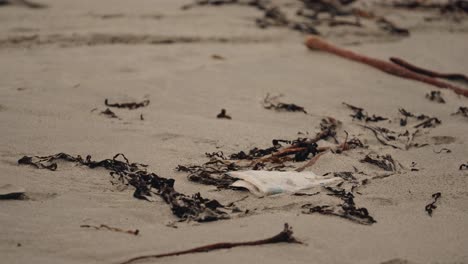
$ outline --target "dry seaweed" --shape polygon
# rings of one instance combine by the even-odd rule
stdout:
[[[400,108],[399,110],[400,114],[404,116],[404,117],[405,118],[400,120],[400,125],[402,126],[406,126],[408,118],[416,118],[417,120],[421,120],[428,119],[429,117],[429,116],[422,114],[418,115],[414,115],[414,114],[408,111],[403,108]]]
[[[393,171],[391,172],[397,171],[397,164],[391,155],[387,154],[382,156],[374,153],[370,153],[366,155],[364,159],[360,160],[361,162],[365,163],[369,163],[379,167],[384,170],[387,171]]]
[[[84,228],[92,228],[98,230],[107,230],[115,232],[125,233],[137,236],[139,234],[139,230],[138,229],[134,230],[124,230],[119,228],[111,227],[107,225],[103,224],[99,225],[101,226],[86,225],[82,225],[79,227]]]
[[[430,101],[434,101],[438,103],[446,103],[442,96],[440,91],[432,91],[428,94],[426,94],[426,98],[430,100]]]
[[[394,24],[394,23],[383,17],[381,17],[376,21],[378,26],[383,30],[388,32],[391,34],[402,36],[409,36],[410,34],[409,30],[405,28],[400,27]]]
[[[127,108],[131,110],[137,109],[139,108],[148,106],[150,102],[151,101],[147,99],[142,101],[143,102],[137,102],[119,103],[110,103],[109,104],[108,99],[105,99],[105,105],[109,107],[123,108]]]
[[[449,149],[447,148],[443,148],[438,151],[433,150],[434,153],[439,154],[443,152],[445,153],[449,153],[453,152]]]
[[[390,146],[397,149],[402,149],[402,148],[389,142],[394,141],[398,140],[398,134],[395,132],[383,127],[376,127],[363,125],[362,127],[371,130],[375,136],[378,141],[382,144],[388,146]]]
[[[263,107],[266,109],[273,109],[279,111],[298,112],[302,112],[307,114],[306,110],[302,107],[295,104],[279,102],[278,98],[282,97],[282,95],[274,96],[270,97],[269,93],[263,100]]]
[[[130,163],[128,159],[121,153],[117,154],[111,159],[106,159],[99,161],[93,161],[89,155],[84,159],[80,156],[74,156],[64,153],[59,153],[55,155],[30,157],[26,156],[17,161],[21,165],[29,165],[43,169],[48,169],[54,171],[57,169],[57,161],[66,161],[82,165],[91,169],[98,168],[103,168],[107,169],[112,177],[116,177],[121,181],[134,187],[135,189],[133,196],[136,198],[152,201],[154,194],[160,196],[171,208],[173,214],[182,220],[194,220],[199,222],[212,221],[229,218],[229,215],[223,210],[225,207],[215,200],[205,199],[198,193],[190,196],[177,192],[174,188],[175,180],[170,178],[164,178],[157,175],[146,170],[147,165],[139,163]],[[120,161],[119,157],[124,159]]]
[[[101,112],[101,114],[102,114],[110,118],[119,118],[115,113],[108,108],[107,109]]]
[[[370,116],[365,112],[363,108],[357,107],[343,102],[344,105],[351,109],[354,113],[354,114],[350,116],[353,117],[353,121],[355,119],[361,120],[367,122],[377,122],[387,120],[389,119],[379,116],[374,115]]]
[[[459,166],[459,170],[468,170],[468,161],[466,164],[462,164]]]
[[[221,111],[217,116],[218,119],[232,119],[231,116],[230,116],[226,114],[226,110],[225,109],[221,109]]]
[[[156,258],[160,258],[172,256],[176,256],[186,254],[199,253],[212,251],[222,249],[228,249],[236,247],[245,246],[253,246],[269,244],[282,243],[294,243],[303,244],[293,236],[293,232],[291,227],[285,222],[284,229],[280,233],[272,237],[264,239],[252,241],[242,242],[225,242],[206,245],[186,250],[172,252],[168,253],[160,254],[147,255],[135,257],[128,260],[120,263],[121,264],[127,264],[132,263],[136,261]]]
[[[410,0],[404,0],[402,1],[394,1],[393,4],[394,7],[410,9],[438,9],[441,13],[462,12],[468,13],[468,1],[464,0],[452,0],[445,3],[437,3],[432,1]]]
[[[441,193],[439,192],[432,194],[433,201],[425,206],[425,210],[428,214],[428,215],[432,217],[433,211],[438,207],[435,204],[441,196]]]
[[[28,0],[17,0],[13,1],[3,0],[5,1],[0,1],[0,6],[5,5],[15,5],[22,6],[33,9],[38,9],[47,8],[48,6],[44,4],[38,3],[33,2]]]
[[[350,192],[346,192],[344,189],[328,187],[323,187],[330,192],[332,192],[328,195],[339,197],[343,202],[343,203],[335,207],[327,205],[318,206],[314,206],[311,204],[306,204],[301,207],[306,210],[302,212],[306,214],[318,213],[326,215],[331,215],[336,216],[347,219],[353,222],[365,225],[371,225],[377,221],[371,216],[366,208],[362,207],[361,208],[357,207],[354,201],[354,195]]]
[[[355,176],[354,178],[353,172],[345,171],[341,172],[335,172],[332,174],[336,177],[339,177],[346,181],[351,182],[357,182],[357,180]]]
[[[441,120],[435,117],[432,117],[414,126],[414,128],[421,128],[419,127],[425,128],[434,127],[440,124],[441,124]]]
[[[0,185],[0,200],[24,200],[28,199],[28,198],[25,193],[25,189],[22,187],[17,186],[10,184],[6,184],[4,185]]]
[[[451,115],[461,115],[465,117],[468,117],[468,107],[458,107],[460,108],[456,111],[458,112],[456,112]]]

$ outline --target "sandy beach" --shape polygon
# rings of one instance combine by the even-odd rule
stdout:
[[[468,164],[468,117],[455,113],[461,107],[468,107],[468,98],[427,84],[390,75],[368,66],[321,51],[308,49],[304,44],[307,34],[280,26],[258,27],[255,21],[264,14],[255,8],[240,5],[202,6],[181,10],[191,0],[168,0],[108,1],[37,0],[48,7],[36,9],[17,4],[0,6],[0,185],[11,184],[25,189],[25,200],[0,200],[0,258],[2,263],[120,263],[132,257],[187,249],[213,243],[258,240],[276,235],[288,222],[300,244],[283,243],[227,249],[210,252],[138,261],[144,263],[374,263],[382,264],[468,263],[468,170],[461,164]],[[280,194],[260,198],[248,192],[189,181],[185,172],[176,171],[177,165],[201,165],[209,160],[204,154],[220,151],[226,154],[271,147],[273,139],[313,138],[320,130],[321,119],[331,117],[342,122],[335,137],[342,143],[346,135],[357,138],[366,146],[339,152],[328,151],[312,166],[305,169],[319,175],[349,171],[358,179],[353,199],[358,207],[366,208],[376,223],[364,225],[336,216],[304,212],[304,205],[336,205],[341,202],[320,186],[307,191],[311,196]],[[436,71],[468,74],[468,14],[455,18],[432,9],[399,9],[372,1],[362,1],[356,5],[388,19],[411,32],[405,36],[384,32],[373,20],[361,18],[362,26],[330,26],[324,23],[316,27],[323,39],[354,52],[383,60],[398,57]],[[93,169],[60,160],[55,171],[19,165],[18,160],[24,156],[46,156],[61,152],[102,161],[122,152],[130,161],[148,165],[147,170],[174,180],[176,191],[189,195],[196,193],[225,205],[233,202],[242,213],[228,214],[230,218],[211,222],[182,221],[172,213],[168,204],[155,193],[153,202],[134,198],[134,187],[118,183],[104,168]],[[419,129],[413,140],[417,145],[401,149],[382,144],[366,126],[381,126],[402,134],[422,121],[409,117],[407,126],[400,126],[402,108],[412,113],[436,117],[442,123]],[[399,166],[386,177],[374,177],[387,172],[376,166],[361,161],[368,153],[391,156]],[[307,113],[265,109],[262,103],[267,94],[284,96],[279,100],[304,107]],[[363,108],[367,113],[388,118],[379,122],[367,122],[351,117],[353,113],[343,102]],[[149,105],[133,110],[105,106],[105,98],[112,102],[138,102],[149,99]],[[279,0],[274,2],[293,18],[300,1]],[[138,235],[80,227],[103,224],[127,230],[140,230]],[[440,91],[446,103],[438,103],[425,97],[432,91]],[[439,191],[441,196],[431,217],[425,209]],[[331,138],[317,142],[319,146],[336,146]],[[285,170],[293,170],[304,163],[289,161]],[[119,118],[111,118],[102,114],[109,107]],[[215,118],[222,108],[232,119]],[[467,83],[450,82],[467,90]],[[337,17],[353,23],[354,17]],[[352,184],[345,181],[345,190],[349,191]]]

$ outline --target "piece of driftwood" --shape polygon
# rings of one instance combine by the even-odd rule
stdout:
[[[468,89],[464,89],[438,80],[433,78],[416,73],[398,65],[378,59],[373,58],[344,49],[335,46],[316,36],[309,36],[305,43],[308,48],[314,50],[319,50],[328,52],[344,58],[366,64],[385,72],[393,75],[422,82],[441,88],[449,89],[458,94],[468,97]]]
[[[274,236],[269,238],[259,240],[242,242],[225,242],[206,245],[186,250],[177,251],[168,253],[148,255],[140,256],[132,258],[119,264],[127,264],[135,262],[135,261],[159,258],[189,254],[207,252],[222,249],[228,249],[236,247],[247,246],[255,246],[268,244],[283,243],[292,243],[303,244],[293,236],[293,232],[291,227],[285,222],[284,228],[281,232]]]

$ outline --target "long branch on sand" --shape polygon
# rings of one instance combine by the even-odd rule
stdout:
[[[458,94],[468,97],[468,89],[464,89],[445,82],[440,81],[433,78],[418,74],[398,65],[393,64],[389,62],[378,59],[373,58],[358,54],[348,50],[340,48],[329,43],[318,37],[314,36],[311,36],[307,38],[305,45],[310,49],[316,49],[332,53],[338,56],[369,65],[380,70],[390,74],[404,78],[411,79],[426,83],[440,88],[444,88],[449,89],[453,91]]]
[[[268,244],[279,243],[283,242],[286,243],[296,243],[303,244],[295,238],[293,236],[292,228],[286,223],[285,223],[283,231],[272,237],[266,239],[244,242],[236,242],[232,243],[226,242],[207,245],[187,250],[173,252],[169,253],[150,255],[141,256],[132,258],[124,262],[121,262],[121,264],[128,264],[137,261],[147,259],[167,257],[171,256],[175,256],[185,254],[206,252],[221,249],[227,249],[235,247],[244,246],[252,246]]]

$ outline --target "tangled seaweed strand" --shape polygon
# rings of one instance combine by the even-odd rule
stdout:
[[[119,180],[136,188],[133,197],[141,199],[151,200],[153,194],[160,196],[171,208],[173,214],[182,220],[194,220],[199,222],[212,221],[229,218],[228,214],[220,209],[225,208],[218,201],[203,198],[199,193],[190,196],[177,192],[174,188],[175,179],[160,177],[154,173],[147,172],[146,165],[138,163],[130,163],[123,153],[116,154],[112,159],[106,159],[99,161],[92,161],[90,154],[84,159],[80,156],[74,156],[64,153],[59,153],[55,155],[45,156],[25,156],[17,161],[19,165],[30,165],[40,169],[48,169],[54,171],[58,168],[56,161],[62,160],[86,166],[91,169],[98,168],[104,168],[109,171],[111,176],[115,177],[118,176]],[[124,161],[118,159],[120,156]],[[153,189],[157,190],[156,194]]]
[[[369,213],[367,209],[363,207],[359,208],[357,207],[354,201],[354,196],[351,192],[347,192],[343,189],[328,187],[323,187],[332,193],[328,195],[340,197],[343,202],[339,207],[335,208],[328,205],[314,206],[310,204],[306,204],[301,207],[308,210],[302,212],[306,214],[318,213],[326,215],[331,215],[336,216],[350,220],[350,221],[364,225],[370,225],[377,222]]]
[[[432,217],[433,211],[437,208],[436,203],[441,196],[441,193],[439,192],[432,194],[433,201],[425,206],[425,210],[428,214],[431,218]]]
[[[362,108],[348,104],[344,102],[342,103],[354,112],[354,114],[350,116],[353,117],[353,120],[356,119],[365,121],[366,123],[369,122],[376,122],[388,120],[388,118],[385,118],[381,116],[377,116],[375,115],[369,116],[366,111]]]

